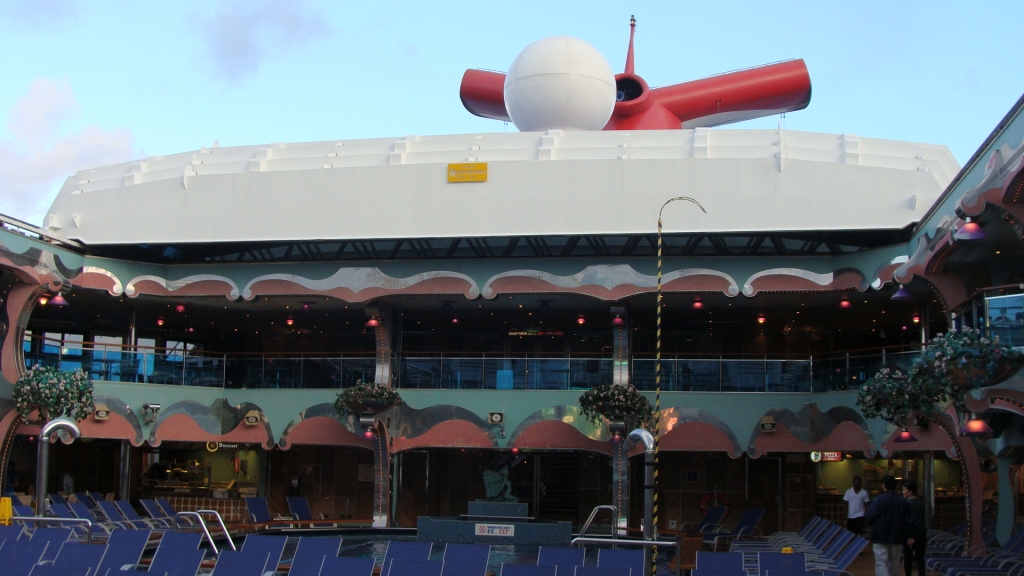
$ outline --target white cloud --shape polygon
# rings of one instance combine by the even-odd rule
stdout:
[[[66,79],[59,81],[39,78],[33,81],[26,95],[14,104],[8,114],[8,139],[0,141],[0,212],[38,225],[65,179],[79,170],[121,162],[143,155],[135,146],[134,135],[127,129],[108,130],[97,126],[88,126],[69,134],[60,134],[61,124],[78,114],[78,103]]]
[[[292,49],[317,38],[329,35],[331,30],[323,14],[318,10],[311,9],[298,0],[281,1],[265,0],[226,0],[218,3],[212,15],[194,17],[199,23],[196,32],[205,44],[217,73],[229,81],[238,82],[245,76],[256,71],[261,63],[271,51]]]

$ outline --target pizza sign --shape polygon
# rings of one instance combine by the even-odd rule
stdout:
[[[810,454],[812,462],[840,462],[844,460],[844,454],[840,451],[815,451]]]

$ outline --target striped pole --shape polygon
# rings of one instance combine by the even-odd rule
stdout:
[[[655,381],[654,448],[654,466],[653,475],[654,485],[651,532],[657,540],[658,510],[658,476],[660,425],[661,365],[662,319],[662,275],[663,231],[662,216],[664,208],[672,202],[682,200],[692,202],[706,214],[706,211],[701,204],[692,198],[686,197],[675,197],[666,201],[659,211],[657,230],[657,273],[656,296],[656,348]],[[656,576],[657,546],[651,546],[650,551],[650,576]]]

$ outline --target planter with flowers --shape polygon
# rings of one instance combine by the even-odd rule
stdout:
[[[25,371],[15,384],[12,396],[19,414],[26,420],[32,412],[38,412],[41,424],[62,416],[69,418],[75,421],[80,421],[87,417],[94,409],[93,383],[82,370],[66,371],[50,366],[37,366]]]
[[[902,429],[895,442],[909,442],[916,440],[907,428],[914,424],[925,426],[931,423],[938,425],[948,437],[965,465],[978,467],[974,443],[961,441],[960,436],[979,436],[991,431],[983,421],[967,413],[965,399],[971,391],[997,383],[1024,365],[1024,354],[1000,343],[998,337],[986,338],[977,330],[965,329],[937,335],[906,372],[883,368],[860,388],[857,404],[867,418],[879,418]],[[980,531],[972,525],[981,520],[972,512],[980,510],[980,493],[973,489],[971,475],[961,468],[969,525],[967,537],[970,546],[980,543]],[[955,416],[943,413],[941,407],[952,405]]]
[[[366,416],[378,414],[400,403],[401,399],[400,395],[394,390],[381,383],[365,383],[358,381],[354,386],[344,389],[337,395],[334,405],[338,414],[342,415],[346,409],[350,412],[362,416]]]
[[[614,423],[621,422],[625,429],[630,429],[640,427],[648,427],[652,424],[654,415],[653,408],[648,400],[632,386],[610,384],[598,386],[587,391],[579,397],[579,404],[583,415],[597,425],[603,417]]]

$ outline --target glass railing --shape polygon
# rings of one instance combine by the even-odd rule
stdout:
[[[827,358],[787,359],[731,359],[727,358],[707,359],[666,358],[661,361],[661,391],[700,392],[820,392],[837,391],[857,388],[884,366],[907,370],[920,351],[881,352],[835,356]],[[655,359],[634,358],[632,364],[632,384],[640,390],[650,391],[656,388]]]
[[[82,369],[95,381],[147,383],[239,389],[334,389],[352,386],[358,381],[371,382],[375,377],[375,359],[367,355],[318,354],[309,356],[235,355],[176,349],[144,348],[127,349],[82,342],[73,345],[47,344],[25,352],[26,366],[43,365],[69,370]],[[908,370],[920,348],[892,352],[884,350],[831,356],[827,358],[705,358],[667,357],[661,361],[661,390],[671,392],[823,392],[855,389],[884,366]],[[612,382],[613,359],[600,357],[564,357],[410,356],[397,359],[397,387],[412,389],[583,390]],[[655,359],[633,358],[630,382],[641,391],[655,390]]]
[[[587,389],[599,384],[610,383],[612,379],[612,360],[608,358],[559,358],[537,357],[503,358],[471,357],[405,357],[400,361],[401,371],[398,379],[399,387],[425,389],[479,389],[554,390]]]

